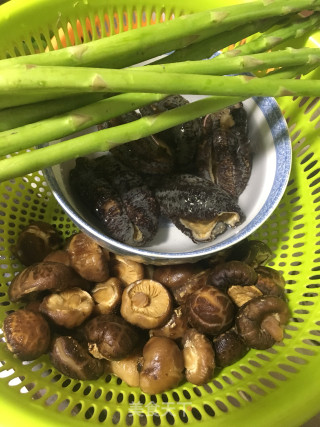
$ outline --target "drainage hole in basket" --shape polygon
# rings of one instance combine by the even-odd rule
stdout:
[[[30,369],[34,372],[35,372],[39,370],[43,367],[43,364],[41,363],[39,363],[35,365]]]
[[[200,412],[197,408],[193,407],[192,406],[191,412],[194,418],[199,421],[202,419],[202,416]]]
[[[204,404],[203,407],[205,411],[209,416],[213,417],[215,416],[215,412],[213,408],[208,404]]]
[[[62,412],[63,411],[69,406],[70,402],[70,400],[68,399],[64,399],[58,406],[58,411]]]
[[[215,386],[219,389],[221,389],[219,390],[223,389],[223,386],[218,380],[214,380],[212,381]]]
[[[152,417],[154,425],[157,426],[161,425],[161,419],[159,414],[157,413],[153,413],[153,416]]]
[[[312,339],[304,339],[303,342],[304,343],[308,345],[315,346],[320,346],[320,341]]]
[[[56,394],[52,395],[45,401],[45,405],[47,406],[50,406],[55,403],[58,397],[58,395]]]
[[[166,415],[166,419],[169,425],[174,425],[175,423],[175,419],[171,412],[167,412]]]
[[[92,389],[92,387],[90,386],[88,386],[84,389],[83,394],[85,396],[89,395]]]
[[[71,412],[71,416],[75,416],[79,414],[82,408],[82,404],[80,403],[78,403],[72,408]]]
[[[310,356],[315,356],[317,353],[314,351],[309,349],[303,348],[297,347],[299,348],[295,348],[295,351],[303,355]]]
[[[238,390],[238,393],[241,398],[247,402],[252,402],[252,398],[250,394],[243,390]]]
[[[94,398],[97,399],[101,397],[102,393],[102,388],[101,390],[100,388],[96,390],[94,394]]]
[[[120,403],[122,402],[124,397],[123,394],[124,393],[119,393],[117,397],[117,402]]]
[[[191,396],[188,390],[183,390],[183,394],[186,399],[191,399]]]
[[[215,400],[215,402],[217,406],[222,412],[227,413],[228,411],[228,407],[220,400]]]
[[[250,358],[249,362],[251,365],[257,368],[261,368],[262,365],[256,361],[251,359]]]
[[[251,390],[252,391],[257,394],[261,396],[267,395],[266,394],[266,392],[261,388],[257,385],[255,384],[250,384],[249,387]]]
[[[172,396],[174,400],[174,401],[178,402],[180,401],[180,397],[177,392],[173,391]]]
[[[4,370],[0,372],[0,378],[5,378],[10,376],[15,373],[15,370],[11,368],[12,369],[6,370]]]
[[[269,357],[266,355],[261,353],[257,353],[256,356],[261,359],[265,361],[269,361],[271,360],[270,357]]]
[[[79,382],[75,384],[72,389],[73,392],[77,392],[81,387],[81,382],[80,384]]]
[[[101,422],[101,423],[105,421],[107,417],[107,411],[108,410],[105,409],[101,410],[101,411],[98,417],[99,422]]]
[[[52,372],[52,369],[49,369],[45,370],[45,371],[41,373],[41,377],[45,378],[45,377],[49,376]]]
[[[297,373],[298,371],[295,367],[291,365],[285,364],[281,363],[283,364],[278,364],[278,367],[286,372],[291,373]]]
[[[199,397],[203,396],[202,395],[202,394],[199,388],[197,387],[193,387],[193,390],[195,394]]]
[[[162,401],[165,403],[168,403],[169,399],[167,395],[164,393],[160,396],[162,397]],[[141,403],[141,400],[140,401]]]
[[[20,376],[18,377],[12,378],[8,383],[9,386],[15,386],[21,384],[25,379],[25,377],[24,376]]]
[[[304,359],[296,356],[287,356],[287,359],[292,362],[297,364],[302,365],[306,364],[308,362]]]
[[[231,395],[230,395],[228,396],[227,397],[227,398],[229,402],[230,403],[235,407],[239,408],[241,405],[241,404],[238,399]]]
[[[44,388],[39,390],[32,396],[32,400],[38,400],[42,398],[47,392],[47,390],[48,389]]]
[[[107,401],[110,401],[113,397],[113,393],[112,391],[108,391],[105,397],[106,402]]]
[[[93,417],[95,410],[95,408],[91,406],[92,407],[89,407],[85,413],[85,418],[87,419],[91,419]]]
[[[51,380],[52,383],[55,383],[59,381],[62,377],[62,375],[60,374],[58,374],[54,376]]]
[[[264,377],[260,378],[259,379],[260,383],[265,386],[272,389],[276,388],[276,384],[274,383],[270,380],[266,378],[262,378]]]
[[[268,372],[270,376],[271,376],[275,379],[281,381],[286,381],[288,378],[284,375],[276,371],[270,371]]]
[[[204,383],[203,388],[208,394],[212,394],[213,392],[212,388],[208,385],[210,384],[205,384]]]
[[[185,411],[181,410],[178,411],[180,412],[178,412],[180,420],[184,423],[188,423],[189,420],[187,415]]]
[[[67,387],[71,384],[71,379],[67,379],[62,383],[62,387],[66,388]]]

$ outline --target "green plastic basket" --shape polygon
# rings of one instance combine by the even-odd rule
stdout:
[[[319,129],[320,99],[300,98],[284,98],[280,103],[289,126],[293,147],[293,165],[290,180],[283,199],[272,216],[256,233],[256,237],[268,243],[274,252],[274,258],[270,264],[284,273],[292,317],[286,328],[284,342],[266,351],[251,350],[242,360],[218,373],[207,385],[199,387],[186,383],[171,391],[155,396],[144,395],[139,389],[129,387],[114,376],[109,375],[97,381],[79,381],[67,378],[52,367],[46,355],[33,362],[21,363],[8,352],[0,329],[0,426],[87,426],[91,425],[148,426],[188,425],[219,426],[299,426],[320,410],[320,300],[319,296],[320,280],[320,146]],[[13,0],[0,7],[0,58],[43,51],[55,36],[59,47],[61,31],[67,35],[67,45],[73,43],[68,37],[68,22],[75,31],[79,22],[83,32],[83,40],[112,34],[137,26],[146,25],[186,13],[218,5],[236,2],[179,0],[171,3],[144,0],[119,0],[112,2],[105,0],[68,0],[38,1]],[[10,249],[21,229],[31,220],[43,220],[54,224],[65,238],[77,230],[71,221],[56,203],[41,172],[0,184],[0,323],[6,314],[19,306],[8,301],[7,286],[22,267],[12,255]],[[311,45],[316,43],[316,36],[307,42]],[[76,35],[76,44],[82,39]]]

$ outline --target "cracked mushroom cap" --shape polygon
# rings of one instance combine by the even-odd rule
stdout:
[[[213,348],[208,338],[203,334],[194,329],[189,329],[184,336],[182,340],[185,371],[186,379],[193,384],[200,385],[207,383],[213,376],[215,365],[215,356]]]
[[[96,359],[89,354],[87,349],[80,344],[77,340],[70,336],[59,336],[54,339],[51,351],[50,352],[50,358],[52,365],[62,373],[67,376],[78,380],[96,380],[104,373],[105,367],[104,361]]]
[[[107,280],[109,276],[109,271],[108,260],[103,249],[92,239],[82,232],[81,232],[72,236],[69,240],[66,249],[70,257],[70,264],[81,277],[93,282],[101,282]]]
[[[212,286],[204,286],[196,291],[187,298],[186,308],[189,324],[200,332],[205,334],[214,335],[221,333],[230,328],[234,321],[235,311],[235,307],[229,296]]]
[[[287,303],[283,300],[277,297],[269,295],[265,295],[260,297],[254,298],[249,301],[240,308],[236,318],[236,327],[238,332],[244,340],[246,344],[250,347],[261,350],[269,348],[277,342],[281,341],[283,338],[283,327],[288,321],[290,317],[290,312]]]
[[[25,309],[20,309],[11,313],[5,318],[3,326],[3,331],[9,351],[16,355],[20,360],[33,360],[46,353],[49,347],[51,334],[48,323],[41,313]]]
[[[159,282],[149,279],[142,279],[144,280],[139,280],[126,287],[122,295],[121,314],[127,321],[143,329],[148,329],[157,328],[163,326],[170,317],[172,313],[172,299],[168,290]]]
[[[45,291],[61,291],[67,288],[73,287],[88,288],[91,283],[81,277],[70,267],[58,262],[44,261],[33,265],[26,268],[15,277],[10,284],[8,293],[10,301],[15,302],[24,299],[33,297]]]
[[[140,388],[144,393],[153,394],[161,393],[177,386],[183,379],[184,362],[182,352],[174,341],[165,337],[153,337],[148,340],[143,349],[143,365],[140,374]]]
[[[270,267],[264,266],[259,266],[256,270],[258,277],[257,281],[255,286],[265,295],[270,295],[277,296],[285,300],[286,300],[285,287],[285,280],[282,273]]]
[[[100,359],[104,358],[110,360],[119,360],[129,355],[135,348],[139,341],[138,333],[135,328],[118,315],[112,315],[102,314],[93,318],[87,322],[84,328],[86,337],[88,344],[89,352],[95,357]]]
[[[81,325],[92,313],[94,306],[93,299],[89,293],[79,288],[72,288],[46,296],[42,301],[39,308],[40,311],[51,319],[56,324],[71,329]]]

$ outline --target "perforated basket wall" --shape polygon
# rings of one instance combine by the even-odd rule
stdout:
[[[2,426],[16,425],[33,426],[81,425],[158,426],[178,425],[251,426],[298,426],[320,410],[320,300],[319,296],[320,280],[320,145],[319,130],[320,99],[284,98],[280,103],[289,126],[293,147],[293,168],[286,192],[280,204],[272,216],[256,233],[256,237],[268,243],[274,252],[274,258],[270,264],[284,273],[292,316],[286,328],[284,342],[266,351],[251,350],[240,362],[217,373],[207,385],[199,387],[186,383],[172,391],[156,396],[145,395],[137,389],[129,387],[114,376],[108,375],[95,382],[71,380],[53,369],[46,356],[32,362],[22,363],[14,358],[7,349],[0,328],[0,422]],[[1,41],[0,53],[3,57],[43,50],[43,43],[50,45],[53,36],[60,42],[61,29],[68,35],[68,23],[76,29],[78,19],[82,30],[84,40],[167,19],[174,15],[208,7],[208,3],[200,2],[194,8],[189,1],[175,2],[175,6],[162,4],[125,2],[118,1],[116,6],[105,1],[35,1],[23,2],[19,0],[14,3],[24,10],[19,19],[13,14],[8,22],[0,22],[7,30],[6,39]],[[55,201],[40,172],[0,184],[0,323],[5,315],[19,306],[8,301],[7,290],[11,280],[22,267],[12,255],[10,249],[21,229],[31,220],[43,220],[54,224],[65,238],[77,230]],[[311,38],[310,44],[317,43]]]

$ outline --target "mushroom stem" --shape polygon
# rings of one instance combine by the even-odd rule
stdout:
[[[143,308],[149,305],[150,303],[150,299],[148,295],[142,292],[136,292],[132,297],[132,304],[137,307],[142,308]]]
[[[265,330],[273,337],[276,342],[280,342],[283,338],[283,330],[281,326],[279,321],[275,315],[267,315],[269,316],[265,317],[261,324],[261,328]]]

